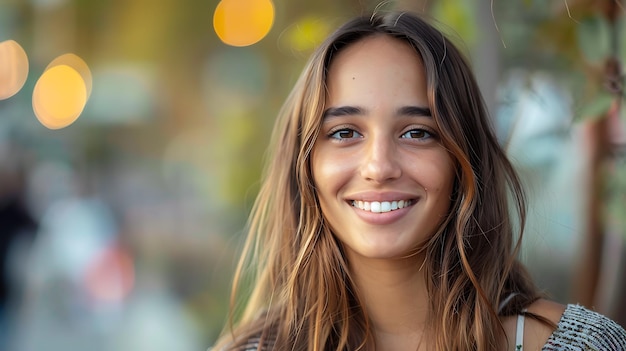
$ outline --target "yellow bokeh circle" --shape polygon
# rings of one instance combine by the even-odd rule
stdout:
[[[271,0],[221,0],[217,6],[214,15],[213,21],[214,29],[221,41],[228,45],[240,47],[255,44],[266,36],[269,32],[272,26],[274,19],[274,6]]]
[[[7,40],[0,43],[0,100],[6,99],[16,94],[23,86],[28,76],[29,66],[27,55],[23,48],[18,43],[13,40]]]
[[[308,16],[298,20],[288,28],[285,30],[282,40],[287,44],[290,49],[299,52],[312,52],[326,37],[330,31],[330,25],[325,21],[323,19],[312,16]]]
[[[53,67],[61,65],[66,65],[72,68],[81,75],[87,91],[87,99],[89,99],[92,89],[93,78],[92,77],[91,71],[86,63],[83,59],[76,55],[72,53],[68,53],[63,55],[59,56],[49,63],[45,70],[47,70]]]
[[[79,117],[85,106],[87,98],[87,89],[82,77],[74,68],[66,65],[57,65],[45,71],[36,83],[33,94],[33,107],[35,114],[40,122],[46,127],[50,129],[59,129],[70,125]]]

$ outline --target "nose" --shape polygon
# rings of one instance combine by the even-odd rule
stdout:
[[[397,146],[390,138],[378,136],[370,139],[366,144],[364,151],[363,161],[361,169],[361,176],[368,181],[379,183],[384,183],[399,178],[403,172],[399,160]]]

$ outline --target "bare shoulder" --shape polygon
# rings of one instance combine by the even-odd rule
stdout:
[[[523,341],[524,345],[523,350],[528,351],[541,350],[548,340],[554,331],[553,327],[535,319],[526,317],[524,320],[524,334]],[[549,300],[541,299],[536,301],[526,308],[528,312],[545,319],[557,326],[567,306]],[[508,350],[515,350],[515,342],[517,330],[517,317],[506,317],[503,321],[503,325],[505,329],[509,346]]]
[[[539,299],[527,307],[527,311],[531,313],[544,318],[550,321],[556,325],[560,320],[567,306],[550,300],[543,299]],[[550,329],[552,333],[552,329],[546,326],[546,328]],[[543,327],[546,324],[540,323]]]

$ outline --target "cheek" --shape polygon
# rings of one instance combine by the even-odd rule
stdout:
[[[416,172],[422,173],[423,179],[423,186],[426,187],[427,191],[434,194],[439,194],[442,202],[444,199],[449,201],[453,188],[455,180],[455,174],[454,165],[450,157],[446,154],[436,156],[429,160],[426,160],[422,165],[427,164],[429,168],[423,168],[417,167]]]
[[[446,193],[450,193],[452,189],[454,182],[455,177],[454,170],[451,164],[445,164],[440,167],[437,171],[439,175],[437,185],[437,190]]]
[[[440,182],[437,190],[440,197],[440,201],[445,202],[445,210],[448,211],[453,201],[452,196],[453,191],[456,177],[455,172],[454,165],[451,160],[444,165],[440,171],[441,173]]]
[[[311,156],[311,170],[314,183],[318,191],[320,196],[328,195],[329,192],[336,191],[344,184],[349,177],[351,173],[352,166],[350,165],[349,158],[344,157],[335,152],[331,152],[322,148],[314,149]]]

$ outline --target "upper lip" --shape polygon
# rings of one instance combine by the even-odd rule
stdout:
[[[359,192],[351,194],[345,197],[348,201],[354,201],[352,200],[361,201],[372,202],[376,201],[381,202],[387,201],[389,202],[394,201],[415,199],[419,197],[418,195],[408,193],[404,192],[391,191],[387,192],[376,192],[369,191],[365,192]]]

